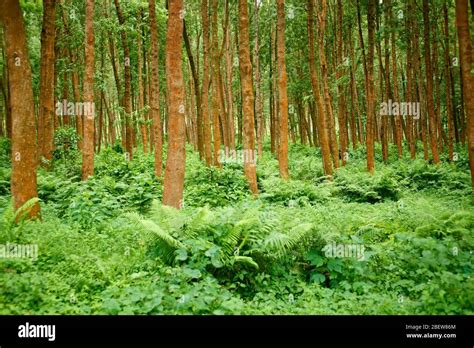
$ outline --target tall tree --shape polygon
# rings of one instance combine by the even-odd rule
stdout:
[[[125,114],[125,138],[126,151],[130,160],[132,159],[133,155],[133,140],[134,136],[131,121],[132,114],[131,95],[131,60],[130,53],[125,26],[125,20],[122,11],[120,7],[119,0],[114,0],[115,5],[119,24],[121,27],[121,37],[122,45],[124,53],[124,77],[125,87],[124,91],[123,102]]]
[[[472,52],[472,40],[470,32],[468,14],[468,4],[467,0],[456,0],[456,23],[459,40],[459,50],[460,54],[463,84],[463,90],[465,105],[467,120],[467,125],[466,130],[468,142],[468,150],[471,174],[471,178],[473,189],[474,191],[474,78],[471,71],[473,61]]]
[[[93,21],[94,15],[94,0],[86,0],[85,23],[85,73],[83,85],[84,93],[84,103],[88,103],[85,105],[94,105],[94,25]],[[82,156],[82,178],[85,180],[94,173],[94,129],[95,107],[88,107],[88,109],[92,111],[92,114],[84,115],[84,136]]]
[[[239,31],[240,35],[239,46],[239,62],[241,82],[242,98],[243,126],[244,171],[245,175],[248,181],[250,188],[254,195],[258,193],[256,174],[254,129],[254,95],[252,77],[252,68],[250,56],[249,20],[247,0],[239,0]]]
[[[332,176],[333,171],[331,159],[331,152],[329,143],[329,139],[327,123],[325,115],[325,107],[318,80],[315,63],[314,36],[314,0],[308,0],[308,22],[309,66],[313,96],[316,101],[318,113],[316,121],[317,121],[317,129],[321,148],[324,171],[325,175]]]
[[[174,0],[169,2],[168,20],[166,40],[166,76],[168,95],[168,117],[169,121],[168,128],[169,133],[168,150],[164,180],[163,204],[175,207],[179,209],[183,204],[183,195],[186,153],[185,146],[186,137],[185,132],[185,106],[184,85],[182,67],[182,51],[183,27],[183,0]]]
[[[6,47],[6,53],[12,123],[12,159],[11,190],[15,210],[19,209],[29,200],[38,196],[37,189],[37,157],[35,119],[31,116],[35,114],[31,71],[27,46],[23,17],[18,0],[2,0],[0,4],[0,18],[3,24]],[[30,218],[39,216],[40,210],[39,204],[35,204],[27,213]]]
[[[53,143],[54,125],[53,120],[55,116],[54,97],[54,85],[55,35],[56,31],[55,26],[56,0],[44,0],[43,5],[43,26],[41,34],[41,63],[40,82],[39,113],[38,118],[39,124],[38,131],[40,151],[40,155],[49,161],[52,159],[53,151]]]
[[[253,55],[255,74],[255,109],[257,125],[257,136],[258,156],[261,157],[263,150],[263,136],[264,132],[263,125],[263,108],[261,88],[261,82],[260,57],[260,50],[259,39],[260,31],[259,10],[261,5],[261,1],[255,0],[254,3],[255,30],[254,39],[254,50]]]
[[[367,168],[370,173],[374,172],[375,165],[374,152],[375,124],[375,107],[374,84],[373,74],[374,70],[374,39],[376,0],[368,0],[368,55],[366,60],[367,66],[366,80],[367,82],[367,110],[366,133],[367,161]]]
[[[278,155],[279,163],[279,168],[280,174],[283,179],[288,180],[289,176],[288,169],[288,108],[287,85],[287,77],[285,55],[285,0],[277,0],[277,51],[278,71],[279,73],[278,78],[278,82],[280,117],[280,143]]]
[[[150,97],[150,116],[153,125],[152,128],[154,142],[155,160],[154,170],[157,177],[162,177],[162,141],[161,120],[159,100],[159,82],[158,59],[158,39],[155,6],[155,0],[149,0],[149,13],[150,29],[151,51],[151,72]]]
[[[430,8],[428,0],[423,0],[423,13],[424,35],[424,54],[425,60],[426,82],[426,90],[427,104],[429,119],[429,123],[430,145],[434,163],[436,164],[440,163],[438,151],[437,128],[437,124],[435,115],[433,93],[433,75],[430,44],[431,38],[431,28],[430,21],[431,19],[429,15]]]
[[[201,14],[203,30],[203,46],[204,50],[203,55],[203,76],[201,100],[201,113],[203,121],[203,143],[206,165],[209,166],[212,164],[211,132],[211,128],[209,112],[209,87],[210,83],[209,68],[210,43],[209,20],[208,0],[202,0],[201,7]]]
[[[217,0],[212,0],[212,54],[211,63],[212,89],[212,111],[213,133],[213,154],[214,166],[221,167],[219,156],[221,144],[220,126],[219,117],[219,112],[223,113],[225,111],[219,108],[220,101],[219,82],[219,53],[218,30],[217,22],[218,16],[218,4]]]

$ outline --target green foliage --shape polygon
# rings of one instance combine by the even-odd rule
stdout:
[[[50,171],[38,170],[38,188],[43,220],[14,223],[15,217],[7,190],[0,195],[0,243],[38,244],[38,259],[0,259],[0,314],[383,314],[472,314],[474,306],[472,271],[474,213],[466,170],[457,165],[432,166],[421,161],[402,160],[386,165],[378,162],[374,176],[366,174],[363,150],[352,151],[347,166],[336,171],[333,183],[328,181],[320,173],[320,155],[317,150],[292,145],[290,152],[291,180],[283,181],[277,177],[278,163],[267,151],[259,160],[258,170],[260,195],[253,199],[238,166],[227,165],[222,169],[206,168],[190,147],[186,166],[185,208],[180,210],[160,205],[161,183],[153,175],[153,158],[138,151],[132,162],[112,149],[104,149],[95,159],[95,176],[83,183],[80,178],[80,157],[57,158]],[[331,244],[364,246],[364,259],[326,255],[325,246]],[[0,177],[9,182],[10,167],[0,167]]]
[[[249,191],[247,182],[241,170],[227,166],[221,169],[217,169],[213,167],[209,168],[201,165],[192,173],[186,177],[184,202],[186,206],[203,206],[207,204],[212,207],[232,205],[240,201],[249,195]]]
[[[77,150],[77,145],[80,138],[75,129],[76,128],[68,127],[70,128],[61,127],[56,130],[54,134],[54,147],[55,149],[53,154],[54,158],[58,159],[60,158],[64,159],[70,157],[73,151]]]

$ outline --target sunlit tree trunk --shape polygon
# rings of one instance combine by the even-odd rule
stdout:
[[[201,7],[201,14],[203,30],[203,46],[204,50],[203,55],[203,78],[201,98],[201,112],[203,120],[204,155],[207,166],[211,166],[212,162],[211,130],[211,127],[209,111],[209,87],[210,83],[209,70],[210,42],[209,23],[208,0],[202,0]]]
[[[94,0],[86,0],[85,25],[85,70],[83,86],[84,92],[84,103],[90,105],[94,105],[94,26],[93,20],[94,18]],[[89,109],[93,114],[86,114],[79,116],[84,118],[84,136],[82,156],[82,179],[87,180],[89,176],[93,176],[94,170],[94,128],[95,108],[91,107]]]
[[[263,150],[263,108],[261,90],[261,85],[260,56],[259,34],[260,36],[259,9],[261,5],[259,4],[259,0],[255,0],[254,3],[255,25],[255,29],[254,50],[253,54],[255,74],[255,109],[257,125],[257,136],[258,156],[261,157]]]
[[[167,34],[166,37],[166,76],[168,95],[169,124],[168,127],[168,152],[164,180],[163,204],[171,206],[179,209],[183,206],[183,192],[184,184],[186,152],[185,147],[185,97],[183,92],[184,88],[182,65],[183,12],[183,0],[174,0],[169,3]]]
[[[240,35],[239,50],[239,63],[241,79],[242,99],[243,123],[243,140],[244,160],[244,172],[249,184],[250,188],[255,196],[258,192],[256,174],[254,129],[254,97],[252,77],[252,68],[250,56],[249,21],[247,0],[239,0],[239,31]]]
[[[0,4],[0,18],[3,23],[7,65],[12,121],[12,157],[11,190],[15,210],[19,209],[25,202],[37,196],[37,175],[36,171],[37,163],[36,132],[34,113],[35,115],[31,71],[29,60],[23,17],[18,0],[2,0]],[[35,204],[27,213],[30,218],[39,216],[40,210],[39,204]]]

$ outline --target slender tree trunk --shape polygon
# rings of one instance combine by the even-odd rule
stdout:
[[[453,111],[453,106],[451,90],[451,78],[450,69],[451,61],[449,47],[449,24],[448,13],[447,0],[445,0],[443,4],[444,25],[445,57],[445,74],[446,96],[447,121],[448,133],[448,152],[449,160],[453,162],[454,148],[453,142],[454,136]]]
[[[308,25],[309,57],[309,67],[311,78],[311,82],[314,99],[316,100],[317,106],[317,130],[321,148],[324,172],[326,176],[332,177],[333,172],[331,158],[331,153],[329,141],[328,129],[325,114],[325,107],[322,95],[320,89],[315,66],[314,37],[314,0],[308,0]]]
[[[222,112],[219,107],[219,83],[218,79],[219,59],[219,45],[218,38],[217,15],[218,8],[217,5],[217,0],[212,0],[212,39],[211,61],[212,93],[212,111],[213,133],[213,162],[216,167],[221,167],[220,160],[220,153],[221,141],[219,119],[219,112]]]
[[[261,90],[261,78],[259,52],[260,51],[259,40],[260,29],[259,16],[259,11],[260,5],[258,0],[254,0],[255,29],[254,50],[253,54],[255,73],[255,109],[257,125],[257,133],[258,155],[260,157],[262,156],[263,148],[263,108]]]
[[[428,0],[423,0],[423,12],[424,34],[424,50],[427,86],[426,95],[427,93],[427,104],[429,119],[429,126],[430,142],[434,165],[440,163],[438,151],[437,130],[437,126],[434,107],[433,90],[433,73],[431,61],[431,51],[430,49],[431,31],[430,27],[429,4]]]
[[[29,200],[38,196],[37,189],[37,156],[35,118],[31,116],[35,114],[31,71],[22,12],[18,0],[2,0],[0,4],[0,18],[3,24],[6,47],[6,55],[12,118],[12,158],[11,191],[13,197],[14,209],[17,210]],[[40,204],[35,204],[29,211],[25,211],[19,218],[26,214],[30,218],[40,216]]]
[[[229,4],[229,0],[226,0],[226,15],[228,23],[226,27],[225,34],[225,50],[226,72],[226,86],[227,109],[227,113],[229,129],[229,133],[230,137],[229,141],[230,151],[235,150],[235,138],[234,119],[233,96],[232,92],[233,72],[232,50],[233,46],[231,42],[229,19],[230,13]]]
[[[164,180],[163,204],[171,206],[179,209],[183,206],[183,192],[184,184],[186,152],[185,147],[185,120],[184,109],[185,97],[183,91],[184,85],[182,67],[182,49],[183,27],[183,0],[174,0],[169,3],[169,10],[168,25],[166,39],[166,75],[168,95],[169,124],[168,152]]]
[[[250,188],[254,195],[258,194],[255,157],[254,122],[254,96],[252,78],[252,68],[250,56],[249,20],[247,0],[239,0],[239,31],[240,35],[239,50],[239,63],[241,80],[242,98],[243,124],[243,139],[244,161],[244,172],[249,184]]]
[[[119,24],[122,28],[121,33],[121,39],[124,52],[124,78],[125,86],[124,95],[125,123],[126,151],[128,155],[129,160],[132,160],[133,156],[133,149],[134,131],[132,123],[132,116],[131,93],[131,67],[130,69],[131,60],[129,46],[127,41],[127,37],[124,25],[125,21],[118,0],[114,0],[115,5],[118,18]]]
[[[285,180],[289,180],[288,165],[288,108],[287,85],[287,78],[285,56],[285,0],[277,0],[277,30],[278,34],[277,39],[277,49],[278,71],[279,72],[278,79],[279,101],[280,115],[281,113],[280,124],[280,143],[278,160],[279,158],[279,169],[281,177]]]
[[[159,99],[159,88],[158,53],[158,38],[156,18],[155,7],[155,0],[149,0],[150,37],[151,45],[151,71],[150,100],[150,117],[153,123],[152,129],[154,141],[154,168],[155,176],[159,178],[162,176],[162,164],[163,160],[162,155],[162,130]]]
[[[374,36],[375,14],[376,5],[375,0],[368,0],[368,46],[367,69],[366,82],[367,80],[367,110],[366,133],[367,161],[367,168],[370,173],[374,172],[375,165],[374,154],[375,119],[374,81],[373,79],[374,63]]]
[[[347,150],[347,136],[346,119],[345,115],[346,111],[346,106],[345,95],[343,90],[343,86],[340,81],[344,74],[344,70],[342,66],[343,62],[342,53],[343,55],[343,30],[342,23],[343,11],[342,0],[337,0],[337,50],[336,59],[338,67],[337,69],[336,76],[338,83],[337,89],[338,93],[338,113],[339,135],[342,159],[342,165],[346,165],[346,158],[345,154]]]
[[[143,78],[142,73],[143,69],[142,48],[142,42],[141,29],[138,34],[137,44],[138,66],[138,82],[139,90],[138,103],[139,123],[140,131],[142,139],[143,150],[145,154],[148,152],[148,136],[145,122],[146,120],[144,107],[145,107],[144,93]],[[142,19],[142,14],[140,10],[139,16],[140,22]]]
[[[198,70],[196,66],[192,52],[190,43],[186,27],[186,23],[184,21],[183,28],[183,32],[186,50],[190,65],[192,75],[194,83],[194,90],[196,102],[196,115],[197,119],[196,123],[197,129],[197,140],[198,150],[200,155],[201,161],[204,157],[203,132],[203,122],[201,112],[201,97],[200,86],[199,81]]]
[[[55,52],[55,20],[56,0],[45,0],[43,11],[43,28],[41,34],[41,70],[40,74],[39,121],[38,133],[39,139],[40,155],[49,161],[52,159],[53,151],[54,120],[55,114],[54,100]]]
[[[466,130],[468,142],[468,150],[471,174],[472,185],[474,191],[474,78],[471,72],[471,68],[473,60],[472,55],[472,42],[469,25],[468,10],[468,5],[467,0],[456,0],[456,23],[459,40],[459,49],[461,58],[461,64],[463,83],[463,91],[465,103],[467,120],[467,126]]]
[[[318,42],[319,56],[321,68],[321,76],[323,85],[324,99],[326,111],[322,116],[327,118],[327,122],[331,152],[335,169],[339,167],[339,148],[338,144],[333,110],[331,97],[329,91],[327,62],[325,50],[325,43],[324,41],[326,29],[327,4],[327,0],[321,0],[321,10],[318,14]]]
[[[84,93],[84,104],[94,106],[94,25],[93,21],[94,17],[94,0],[86,0],[85,23],[85,72],[83,85]],[[84,120],[84,138],[82,156],[82,179],[86,180],[94,174],[94,128],[95,108],[93,107],[88,108],[93,112],[81,116]]]
[[[210,167],[213,161],[212,157],[211,134],[211,126],[209,112],[209,87],[210,83],[209,68],[210,44],[209,21],[208,0],[202,0],[201,7],[201,14],[203,30],[203,46],[204,50],[203,57],[203,78],[201,100],[201,112],[203,120],[204,150],[206,165]]]

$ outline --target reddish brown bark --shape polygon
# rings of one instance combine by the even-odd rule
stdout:
[[[287,78],[285,56],[285,4],[284,0],[277,0],[277,51],[278,73],[278,90],[279,94],[280,122],[280,143],[278,160],[279,158],[279,169],[281,177],[285,180],[288,180],[289,176],[288,169],[288,108],[287,85]]]
[[[435,115],[433,93],[433,73],[431,59],[430,39],[431,31],[429,11],[430,9],[428,0],[423,0],[423,12],[424,34],[424,54],[425,60],[426,82],[427,105],[429,118],[429,138],[434,164],[440,163],[438,151],[437,130],[437,124]]]
[[[469,25],[468,12],[468,5],[467,0],[456,0],[456,23],[459,40],[459,50],[461,58],[461,64],[463,84],[463,92],[465,104],[465,109],[467,120],[467,125],[466,129],[468,144],[468,150],[471,174],[472,185],[474,191],[474,78],[471,72],[471,68],[473,60],[472,55],[472,42]]]
[[[375,119],[375,109],[374,86],[373,74],[374,68],[374,36],[375,14],[375,9],[376,5],[375,0],[368,0],[368,45],[367,68],[366,80],[367,82],[367,110],[366,133],[367,161],[367,168],[370,173],[374,172],[375,165],[374,156]]]
[[[311,82],[314,99],[316,100],[317,106],[317,130],[321,148],[324,172],[327,175],[331,177],[333,172],[331,160],[331,154],[327,124],[325,114],[325,107],[318,82],[315,64],[314,39],[314,0],[308,0],[308,24],[309,56],[309,67],[311,78]]]
[[[206,165],[209,166],[212,164],[211,132],[211,128],[209,112],[209,84],[210,86],[209,67],[210,37],[209,26],[208,0],[202,0],[201,9],[201,14],[203,30],[203,46],[204,50],[203,57],[203,78],[201,98],[201,113],[203,121],[203,143]]]
[[[183,195],[186,153],[185,148],[185,97],[183,91],[184,87],[182,67],[182,49],[183,27],[183,0],[174,0],[169,3],[167,34],[166,37],[166,76],[168,95],[169,124],[168,127],[169,131],[168,150],[164,180],[163,204],[171,206],[179,209],[183,206]]]
[[[94,0],[86,0],[85,23],[85,70],[83,86],[84,94],[84,103],[94,104],[94,26],[93,22],[94,14]],[[95,111],[91,114],[76,116],[77,117],[83,117],[84,121],[84,136],[82,156],[82,179],[86,180],[94,174],[94,125]]]
[[[158,178],[162,176],[162,132],[159,98],[159,83],[158,60],[158,39],[155,6],[155,0],[149,0],[150,39],[151,41],[151,70],[150,99],[150,117],[153,123],[152,129],[154,142],[154,149],[155,153],[154,157],[155,161],[154,170],[155,174]]]
[[[220,131],[219,112],[222,112],[219,105],[220,101],[219,94],[219,83],[218,79],[219,75],[219,45],[218,38],[217,15],[218,8],[217,7],[217,0],[212,0],[212,36],[211,65],[212,87],[212,112],[213,134],[213,164],[217,167],[221,167],[220,158],[221,136]]]
[[[55,68],[54,66],[55,52],[55,20],[56,0],[45,0],[43,3],[43,26],[41,34],[41,60],[40,83],[39,110],[38,120],[39,124],[38,131],[40,155],[49,161],[52,159],[53,151],[54,120],[55,116],[54,95]]]
[[[239,50],[239,62],[241,82],[242,98],[243,126],[243,148],[247,155],[244,158],[244,172],[249,184],[250,188],[255,196],[258,192],[256,174],[256,165],[254,161],[255,157],[254,122],[254,95],[252,79],[252,69],[250,55],[249,21],[247,0],[239,0],[239,31],[240,35]]]
[[[29,60],[23,17],[18,0],[2,0],[0,4],[0,18],[3,24],[6,47],[7,68],[10,90],[10,97],[12,121],[12,158],[11,191],[13,197],[14,209],[17,210],[29,200],[37,196],[37,177],[36,173],[37,157],[35,119],[31,116],[35,114],[31,70]],[[35,204],[30,210],[24,213],[30,218],[39,216],[40,210],[39,204]]]
[[[130,51],[124,26],[125,22],[119,3],[119,0],[114,0],[115,5],[119,24],[122,28],[121,33],[120,31],[121,37],[122,45],[124,52],[124,81],[125,85],[123,101],[124,108],[125,114],[125,135],[126,141],[125,141],[127,156],[131,161],[133,157],[133,145],[134,133],[132,125],[132,116],[131,93],[131,67],[130,69],[131,62]]]

